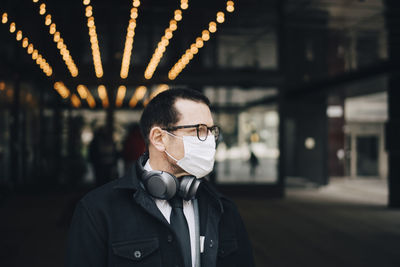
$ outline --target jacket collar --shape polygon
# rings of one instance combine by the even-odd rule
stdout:
[[[118,179],[117,183],[114,187],[114,189],[124,189],[128,190],[137,191],[141,188],[139,175],[142,175],[136,163],[124,176]],[[200,186],[199,190],[207,193],[214,201],[218,210],[222,213],[224,212],[223,206],[221,200],[225,197],[217,191],[207,180],[204,180]],[[198,193],[201,194],[201,192]]]
[[[114,187],[114,189],[126,189],[136,191],[139,189],[140,185],[139,179],[138,178],[138,174],[136,168],[136,163],[125,175],[118,179],[116,184]]]

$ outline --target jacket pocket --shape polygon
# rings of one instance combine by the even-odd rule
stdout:
[[[238,250],[238,244],[237,239],[233,238],[231,239],[229,239],[221,240],[219,244],[218,255],[220,258],[224,258],[229,256],[234,253]]]
[[[157,238],[148,238],[150,239],[132,240],[112,243],[112,250],[115,256],[117,256],[115,260],[116,266],[147,266],[152,267],[157,266],[161,266],[161,262],[159,250],[159,242]]]

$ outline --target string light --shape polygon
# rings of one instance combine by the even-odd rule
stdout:
[[[92,6],[88,5],[85,10],[85,13],[86,17],[91,17],[93,14],[92,10]]]
[[[15,22],[10,22],[9,29],[11,34],[12,33],[16,32],[16,37],[15,37],[17,41],[21,41],[22,39],[22,46],[23,48],[27,48],[27,54],[31,55],[32,58],[40,68],[47,76],[51,76],[53,72],[52,68],[46,60],[39,52],[37,49],[35,49],[32,43],[29,43],[29,39],[28,38],[23,36],[23,34],[22,30],[18,29]],[[2,20],[3,24],[9,23],[8,22],[8,17],[7,13],[3,13],[2,16]]]
[[[48,13],[45,17],[45,25],[49,27],[49,33],[55,36],[53,36],[53,40],[57,43],[57,47],[59,50],[60,54],[68,69],[72,77],[74,77],[78,76],[79,72],[79,71],[74,61],[71,56],[66,44],[64,42],[59,31],[56,31],[56,25],[52,20],[52,15]],[[47,12],[46,11],[46,6],[43,2],[40,6],[40,14],[43,15]],[[44,10],[43,14],[41,12]]]
[[[54,34],[53,40],[55,41],[53,42],[58,42],[59,41],[61,37],[60,38],[60,34],[57,30]]]
[[[223,23],[225,20],[225,14],[222,12],[218,12],[217,15],[216,19],[218,23]]]
[[[188,0],[181,0],[181,2],[180,6],[182,10],[186,10],[188,7]]]
[[[174,18],[177,22],[178,21],[182,20],[182,11],[178,9],[176,11],[175,9]]]
[[[51,35],[55,34],[56,30],[56,24],[54,23],[52,23],[49,28],[49,32]]]
[[[232,12],[233,12],[235,8],[234,7],[234,2],[232,1],[227,1],[227,3],[226,10],[231,13]]]
[[[2,16],[2,23],[4,24],[8,22],[8,14],[7,13],[3,13]]]
[[[46,4],[42,3],[40,6],[39,14],[42,15],[44,15],[46,12]]]
[[[24,39],[23,37],[22,43],[22,47],[25,48],[28,46],[29,42],[27,37],[25,37]]]
[[[78,85],[77,87],[77,91],[81,99],[86,99],[88,95],[87,90],[87,88],[83,85]]]
[[[138,0],[134,0],[132,4],[134,6],[131,10],[130,19],[128,24],[126,37],[124,49],[121,66],[120,75],[121,79],[125,79],[128,77],[129,69],[131,58],[134,39],[135,33],[136,23],[136,19],[138,16],[138,11],[137,7],[141,6],[140,5],[140,1]]]
[[[116,99],[116,107],[121,107],[123,103],[124,97],[125,99],[126,90],[126,86],[122,85],[120,86],[119,86]]]
[[[6,87],[6,85],[4,81],[1,81],[0,84],[0,91],[3,91]]]
[[[165,32],[158,44],[146,68],[144,75],[145,79],[151,79],[161,60],[166,49],[169,44],[169,40],[174,37],[173,36],[173,32],[177,30],[177,26],[178,22],[182,20],[182,11],[178,9],[174,11],[174,19],[170,20],[169,26],[165,30]],[[182,0],[181,1],[181,8],[184,9],[188,3],[188,1]]]
[[[84,0],[82,4],[86,5],[85,11],[85,15],[89,18],[87,18],[87,23],[91,45],[93,62],[95,71],[96,77],[99,78],[103,77],[103,70],[101,58],[100,51],[96,29],[95,22],[93,15],[93,9],[91,5],[89,5],[91,1],[86,1]]]
[[[47,16],[46,14],[45,21],[45,25],[48,26],[52,23],[52,19],[50,14],[48,14]]]
[[[109,107],[109,102],[107,94],[106,87],[103,85],[99,85],[98,88],[98,94],[102,102],[103,107],[105,108]]]
[[[16,35],[16,40],[19,41],[22,39],[22,31],[20,30],[19,29]]]
[[[14,33],[16,29],[16,25],[13,21],[11,24],[10,22],[10,28],[9,29],[10,33]]]
[[[210,21],[207,29],[205,29],[201,32],[201,36],[196,38],[194,43],[191,44],[189,49],[187,49],[183,55],[179,59],[168,72],[168,78],[173,81],[182,71],[198,52],[204,46],[204,42],[206,42],[210,39],[210,35],[217,31],[217,23],[214,21]],[[219,24],[225,22],[225,16],[224,12],[220,11],[216,13],[216,20]],[[227,12],[234,12],[234,1],[227,1]]]
[[[68,98],[70,95],[70,91],[65,85],[63,82],[55,82],[54,85],[54,89],[58,92],[60,96],[64,99]]]
[[[72,94],[71,97],[71,104],[76,108],[77,108],[81,106],[81,102],[79,98],[76,94]]]
[[[139,101],[143,99],[147,91],[147,88],[144,86],[141,86],[137,87],[129,102],[129,106],[132,108],[134,108],[137,104]]]
[[[133,3],[132,3],[135,8],[136,6],[136,8],[140,6],[140,1],[138,0],[133,0]]]
[[[209,29],[208,27],[209,32],[214,33],[217,31],[216,23],[212,21],[212,22],[209,23]]]
[[[85,99],[87,102],[90,108],[94,108],[96,104],[94,98],[86,86],[81,84],[77,86],[77,91],[81,99]]]

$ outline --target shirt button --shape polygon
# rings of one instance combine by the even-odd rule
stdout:
[[[142,256],[141,252],[139,250],[135,250],[137,251],[133,251],[135,252],[133,253],[135,258],[138,259]]]
[[[173,240],[173,236],[172,235],[168,235],[167,238],[167,240],[170,244]]]
[[[209,247],[212,248],[213,246],[213,240],[210,240],[210,244]]]

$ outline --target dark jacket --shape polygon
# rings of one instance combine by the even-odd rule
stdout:
[[[70,228],[68,243],[66,263],[66,267],[94,267],[111,266],[122,267],[126,266],[149,267],[168,267],[183,266],[183,261],[173,230],[165,219],[153,200],[140,185],[136,176],[136,172],[132,170],[130,174],[96,189],[86,195],[77,205]],[[205,267],[222,266],[232,267],[236,266],[247,267],[254,266],[252,251],[245,229],[237,209],[233,203],[215,191],[209,183],[204,181],[199,189],[198,200],[200,223],[200,235],[205,236],[204,251],[201,255],[201,266]]]

